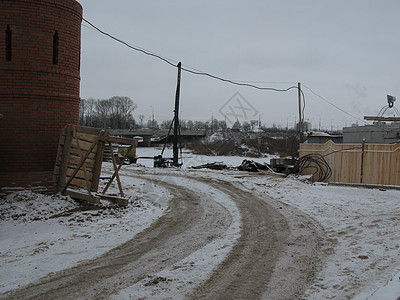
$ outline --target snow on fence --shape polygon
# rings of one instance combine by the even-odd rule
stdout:
[[[324,144],[301,144],[299,152],[300,157],[310,154],[321,154],[332,169],[332,175],[329,179],[328,182],[353,183],[385,185],[400,185],[400,142],[393,144],[336,144],[331,141],[329,141]],[[301,173],[304,175],[314,173],[314,169],[306,169]]]

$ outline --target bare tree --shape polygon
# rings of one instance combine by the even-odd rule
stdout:
[[[232,125],[232,129],[235,130],[239,130],[243,127],[242,126],[238,120]]]
[[[139,125],[142,129],[144,125],[144,120],[145,116],[142,114],[138,116],[139,120]]]
[[[151,119],[147,121],[147,127],[153,129],[158,129],[159,127],[158,128],[158,124],[157,120],[153,120]]]
[[[82,126],[84,126],[86,121],[85,119],[86,113],[86,101],[85,99],[81,99],[80,101],[79,108],[79,124]]]
[[[193,121],[189,120],[186,125],[187,125],[187,129],[192,130],[194,129],[194,125]]]
[[[107,100],[111,102],[111,128],[130,128],[132,123],[134,123],[133,118],[133,112],[137,106],[129,97],[119,96],[115,96]]]
[[[135,121],[133,117],[133,113],[137,106],[129,97],[119,96],[115,96],[109,99],[90,99],[86,100],[82,99],[80,106],[80,124],[87,126],[105,128],[111,128],[130,129],[135,126]]]
[[[169,120],[165,120],[160,124],[160,128],[163,129],[169,129],[171,126],[171,121]]]
[[[111,117],[110,119],[111,113],[111,105],[112,105],[111,101],[107,100],[100,100],[96,103],[96,107],[98,122],[97,126],[99,126],[105,129],[106,128],[110,128],[111,126]]]
[[[243,131],[247,132],[250,131],[251,127],[249,123],[248,122],[244,122],[243,125]]]
[[[227,127],[226,121],[224,120],[220,121],[218,121],[218,126],[219,130],[226,131]]]

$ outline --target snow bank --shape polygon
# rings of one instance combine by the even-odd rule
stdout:
[[[127,195],[131,197],[130,205],[126,208],[117,208],[106,203],[102,206],[88,210],[77,210],[78,204],[68,197],[58,195],[54,196],[48,196],[24,191],[11,194],[0,202],[1,215],[0,222],[0,293],[4,293],[15,288],[26,285],[44,276],[76,265],[82,261],[94,258],[125,242],[147,227],[162,214],[167,206],[170,195],[167,191],[146,181],[127,179],[122,183],[128,188]]]

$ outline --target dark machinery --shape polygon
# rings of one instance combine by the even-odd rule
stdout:
[[[171,124],[163,149],[160,155],[154,157],[154,167],[180,167],[183,165],[182,158],[182,148],[180,131],[179,116],[179,103],[180,93],[181,71],[181,62],[179,62],[177,66],[178,68],[178,75],[176,93],[175,102],[174,117]],[[172,129],[173,126],[173,158],[163,158],[163,154],[169,137]],[[180,153],[181,155],[179,163],[179,152],[178,145],[179,143]]]

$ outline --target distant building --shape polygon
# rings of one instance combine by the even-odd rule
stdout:
[[[304,121],[306,122],[302,122],[302,131],[304,132],[308,132],[312,130],[312,124],[310,122]],[[299,128],[299,123],[296,123],[295,127],[294,128],[295,130],[299,130],[300,126]]]
[[[343,143],[343,135],[332,135],[328,133],[324,132],[320,132],[312,131],[307,133],[306,142],[306,143],[313,144],[323,144],[330,140],[337,144],[339,143]]]
[[[261,126],[261,122],[258,120],[251,120],[250,123],[250,131],[255,132],[262,132]]]
[[[349,127],[343,128],[343,143],[362,143],[364,138],[365,138],[366,143],[383,144],[390,144],[398,142],[400,139],[400,125],[395,123],[390,125],[384,124],[370,125],[354,127]]]

